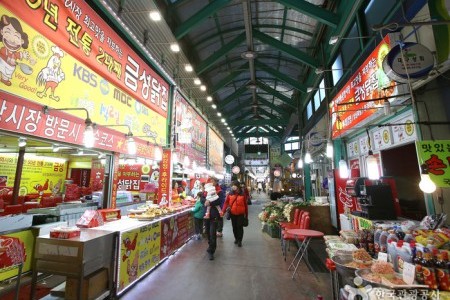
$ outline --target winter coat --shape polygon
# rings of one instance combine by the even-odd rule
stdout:
[[[219,185],[216,185],[215,187],[216,191],[217,196],[218,194],[219,199],[218,199],[220,203],[220,206],[222,209],[225,201],[225,191],[223,191]]]
[[[229,205],[230,208],[231,206],[231,214],[234,215],[243,215],[248,216],[248,207],[245,195],[243,194],[234,193],[230,193],[226,198],[223,209],[224,213]]]
[[[192,209],[193,215],[194,213],[194,218],[201,219],[203,219],[204,215],[204,201],[203,201],[200,199],[196,201],[195,205]]]

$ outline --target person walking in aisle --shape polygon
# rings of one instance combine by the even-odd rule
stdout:
[[[210,215],[209,219],[204,219],[205,230],[208,241],[208,247],[207,251],[209,255],[209,260],[214,260],[214,254],[216,250],[217,244],[217,238],[216,236],[220,214],[219,210],[215,208],[220,205],[219,201],[219,197],[216,193],[214,188],[208,191],[207,194],[205,204],[206,207],[210,206]]]
[[[235,181],[231,185],[232,190],[231,191],[226,198],[223,209],[223,212],[225,212],[228,206],[231,208],[230,212],[233,232],[235,239],[234,243],[241,247],[242,247],[242,241],[244,233],[244,219],[248,217],[248,207],[245,194],[241,187],[239,182]]]
[[[204,204],[206,200],[204,196],[203,192],[198,192],[196,198],[195,206],[192,209],[193,214],[194,218],[195,239],[197,240],[201,240],[201,238],[203,230],[203,219],[205,208]]]
[[[258,182],[257,189],[257,193],[260,194],[262,189],[262,183],[260,182]]]
[[[212,183],[216,190],[216,193],[219,198],[219,204],[221,209],[222,209],[225,201],[225,191],[222,190],[219,184],[219,180],[217,178],[213,177],[211,179],[211,183]],[[215,234],[219,237],[223,237],[223,215],[219,215],[217,231],[217,234]]]

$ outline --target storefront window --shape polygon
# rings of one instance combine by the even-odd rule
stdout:
[[[337,84],[342,77],[343,75],[343,70],[342,57],[343,56],[339,55],[334,62],[332,66],[333,72],[332,70],[333,85],[337,85]]]
[[[307,112],[306,110],[307,115],[307,119],[310,119],[313,113],[312,101],[309,101],[307,107]]]

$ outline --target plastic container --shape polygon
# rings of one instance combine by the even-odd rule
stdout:
[[[387,240],[394,241],[396,242],[400,240],[399,239],[395,232],[396,231],[392,229],[388,231],[389,235],[388,234]]]
[[[405,262],[413,264],[413,249],[412,249],[410,244],[408,243],[403,243],[405,242],[401,243],[401,244],[397,243],[396,256],[397,267],[396,271],[399,273],[403,273],[403,269],[404,265]]]
[[[412,231],[405,231],[405,235],[403,239],[405,243],[409,243],[413,241],[415,241],[415,239],[411,232]]]
[[[396,249],[397,241],[389,240],[388,239],[387,248],[388,261],[393,264],[394,268],[395,270],[396,268],[395,263],[396,253]]]
[[[375,253],[378,253],[380,249],[380,236],[382,232],[382,227],[380,226],[375,230],[374,235],[374,249]]]
[[[387,251],[387,242],[389,233],[388,232],[386,229],[383,229],[380,235],[379,242],[379,252],[383,252],[386,253]]]

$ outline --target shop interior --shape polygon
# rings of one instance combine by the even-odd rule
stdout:
[[[44,140],[0,133],[0,193],[0,214],[6,214],[26,212],[30,209],[55,207],[60,203],[93,203],[100,208],[110,207],[109,197],[105,197],[111,190],[108,185],[111,163],[113,157],[111,153],[59,143],[48,142]],[[157,189],[159,173],[157,162],[148,159],[133,157],[128,157],[121,155],[119,161],[118,177],[119,183],[116,201],[117,207],[148,201],[154,201]],[[19,159],[22,152],[24,153],[22,167]],[[15,192],[18,200],[13,200]]]
[[[392,177],[395,181],[396,186],[401,209],[402,216],[406,218],[417,220],[422,220],[427,214],[425,204],[423,198],[423,192],[419,189],[420,175],[415,144],[412,143],[381,151],[383,171],[383,176]],[[413,186],[417,188],[414,189],[410,188]]]

